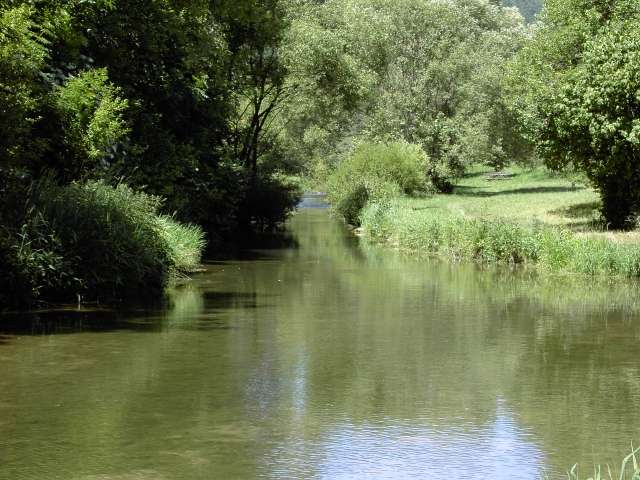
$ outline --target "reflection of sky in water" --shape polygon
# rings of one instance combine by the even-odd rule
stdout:
[[[336,425],[321,438],[310,443],[299,438],[270,452],[269,469],[272,478],[368,479],[406,479],[410,478],[429,479],[539,479],[544,477],[544,454],[535,443],[528,432],[519,427],[511,415],[499,402],[497,408],[495,421],[483,427],[438,427],[415,426],[403,424],[387,426],[366,424],[356,425],[349,423]]]

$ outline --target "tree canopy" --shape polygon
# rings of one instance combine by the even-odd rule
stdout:
[[[624,227],[640,206],[639,96],[640,82],[640,10],[636,2],[624,1],[587,2],[580,0],[551,0],[546,5],[540,24],[532,38],[518,55],[511,72],[513,105],[529,137],[550,167],[559,169],[571,166],[585,173],[602,197],[604,216],[612,227]]]

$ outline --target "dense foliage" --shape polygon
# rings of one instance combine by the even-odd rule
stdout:
[[[360,225],[360,214],[368,201],[389,198],[400,193],[413,194],[427,190],[429,186],[426,178],[427,158],[421,147],[403,142],[394,142],[386,144],[373,144],[367,143],[357,146],[353,153],[341,162],[329,178],[328,187],[328,196],[337,211],[351,224]]]
[[[15,204],[13,210],[2,212],[2,262],[16,262],[10,252],[20,245],[22,232],[33,220],[22,207],[42,177],[54,177],[61,190],[47,189],[47,195],[60,195],[78,207],[76,221],[84,225],[98,220],[100,207],[84,198],[87,181],[101,181],[105,192],[124,181],[133,188],[131,198],[141,195],[162,196],[165,200],[156,208],[179,221],[203,225],[213,246],[230,241],[240,230],[269,227],[283,220],[296,203],[297,189],[281,172],[281,163],[268,134],[268,124],[285,93],[285,70],[278,51],[287,22],[284,3],[276,0],[255,0],[218,2],[74,0],[68,2],[5,0],[0,2],[0,163],[2,202]],[[56,229],[56,237],[78,235],[78,249],[83,241],[90,249],[89,231],[74,232],[74,221]],[[170,266],[166,259],[149,269],[157,271],[148,289],[152,290],[165,276],[159,271]],[[82,291],[102,292],[102,285],[86,281]],[[52,210],[41,211],[44,223],[59,221]],[[116,270],[128,267],[124,258],[110,265]],[[35,250],[55,254],[57,246],[52,245]],[[151,213],[143,208],[138,211],[143,216]],[[21,268],[6,267],[18,274]],[[122,279],[130,276],[121,270]],[[113,252],[123,251],[114,245]]]
[[[502,88],[503,66],[524,40],[526,29],[521,16],[514,9],[505,9],[482,0],[432,1],[332,0],[323,3],[298,2],[286,38],[285,58],[291,72],[288,82],[296,87],[296,102],[288,107],[284,141],[292,146],[291,153],[307,163],[324,162],[335,164],[349,152],[353,145],[363,141],[381,142],[401,140],[420,145],[430,159],[429,174],[434,184],[445,192],[470,162],[488,163],[500,168],[508,161],[528,158],[528,154],[503,101]]]
[[[520,53],[512,70],[513,106],[529,136],[549,166],[560,169],[570,166],[584,172],[601,195],[604,216],[611,227],[622,227],[633,223],[633,217],[640,207],[640,129],[638,92],[640,84],[640,10],[634,1],[587,2],[579,0],[554,0],[547,3],[542,15],[542,22],[532,39]]]
[[[278,1],[215,2],[144,1],[124,2],[75,0],[70,2],[3,2],[0,71],[4,103],[11,107],[0,119],[3,140],[13,143],[2,150],[15,167],[37,172],[49,168],[68,181],[87,178],[124,179],[131,184],[167,198],[167,210],[177,210],[179,217],[206,225],[211,232],[231,229],[237,220],[239,205],[254,186],[253,180],[261,175],[258,159],[267,142],[263,141],[264,125],[277,104],[284,75],[276,50],[285,26],[283,8]],[[194,208],[184,200],[188,196],[206,202],[206,208]]]
[[[485,164],[498,171],[513,163],[532,164],[539,155],[549,167],[583,173],[601,193],[604,216],[613,228],[627,225],[640,208],[640,170],[638,166],[639,12],[634,1],[549,0],[540,14],[537,0],[490,1],[486,0],[288,0],[154,1],[82,0],[58,1],[0,0],[0,196],[6,207],[0,215],[0,259],[13,285],[36,284],[43,293],[50,281],[64,292],[98,293],[108,289],[70,269],[68,253],[91,243],[91,235],[69,248],[76,224],[100,223],[101,205],[85,198],[93,184],[105,194],[123,195],[122,184],[129,184],[131,198],[158,198],[153,213],[133,202],[166,227],[159,230],[189,236],[180,222],[202,226],[213,249],[252,230],[274,227],[294,208],[300,191],[291,174],[313,175],[327,186],[335,207],[356,224],[367,201],[404,194],[450,192],[471,164]],[[191,264],[200,253],[199,229],[193,226],[193,243],[164,256],[151,284],[160,284],[173,264]],[[61,220],[51,199],[32,204],[43,178],[51,179],[45,193],[66,198],[83,218]],[[35,262],[14,253],[31,244]],[[33,265],[53,265],[41,276]],[[53,272],[67,269],[68,277],[55,279]]]

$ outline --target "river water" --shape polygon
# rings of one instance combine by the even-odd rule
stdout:
[[[594,462],[619,464],[634,439],[640,443],[640,327],[637,286],[595,283],[577,279],[539,279],[529,273],[451,264],[435,260],[420,261],[362,245],[314,199],[307,199],[281,238],[268,249],[254,250],[235,260],[212,262],[191,283],[172,290],[168,306],[126,311],[72,309],[0,318],[0,479],[93,480],[246,479],[257,478],[388,479],[528,479],[559,478],[577,461],[588,474]]]

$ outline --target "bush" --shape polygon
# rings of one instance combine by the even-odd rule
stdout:
[[[143,296],[159,295],[173,273],[193,271],[198,264],[204,245],[204,234],[200,228],[192,225],[181,225],[171,217],[158,215],[162,200],[158,197],[135,191],[124,184],[113,187],[101,182],[91,182],[61,186],[46,178],[33,185],[28,201],[27,213],[21,228],[12,235],[5,234],[0,261],[10,273],[9,278],[19,278],[19,290],[32,299],[71,301],[76,300],[78,295],[88,300],[117,300]],[[7,299],[0,298],[1,302],[7,305]]]
[[[342,215],[348,223],[356,225],[360,223],[360,214],[369,201],[387,199],[400,193],[413,194],[426,190],[428,185],[426,177],[427,158],[422,149],[418,146],[402,142],[394,142],[385,144],[377,144],[365,143],[356,148],[352,154],[341,162],[328,181],[328,197],[334,209]]]
[[[162,215],[157,218],[160,229],[160,233],[164,241],[168,247],[168,255],[173,269],[178,273],[186,273],[195,271],[200,264],[201,260],[202,252],[206,246],[205,235],[201,227],[190,224],[182,224],[176,221],[173,217]]]
[[[369,202],[383,203],[398,195],[401,193],[397,185],[391,182],[373,178],[361,177],[351,179],[343,184],[341,193],[334,207],[345,219],[350,225],[360,225],[362,212]]]
[[[42,180],[35,187],[31,201],[34,209],[42,215],[45,220],[38,232],[43,229],[59,239],[71,275],[82,280],[82,289],[78,292],[72,292],[64,285],[56,285],[49,294],[55,297],[67,298],[76,293],[98,298],[119,298],[136,295],[142,292],[153,294],[161,291],[169,272],[170,258],[168,245],[161,235],[156,216],[161,203],[159,198],[135,191],[123,184],[113,187],[100,182],[60,186],[49,180]]]

